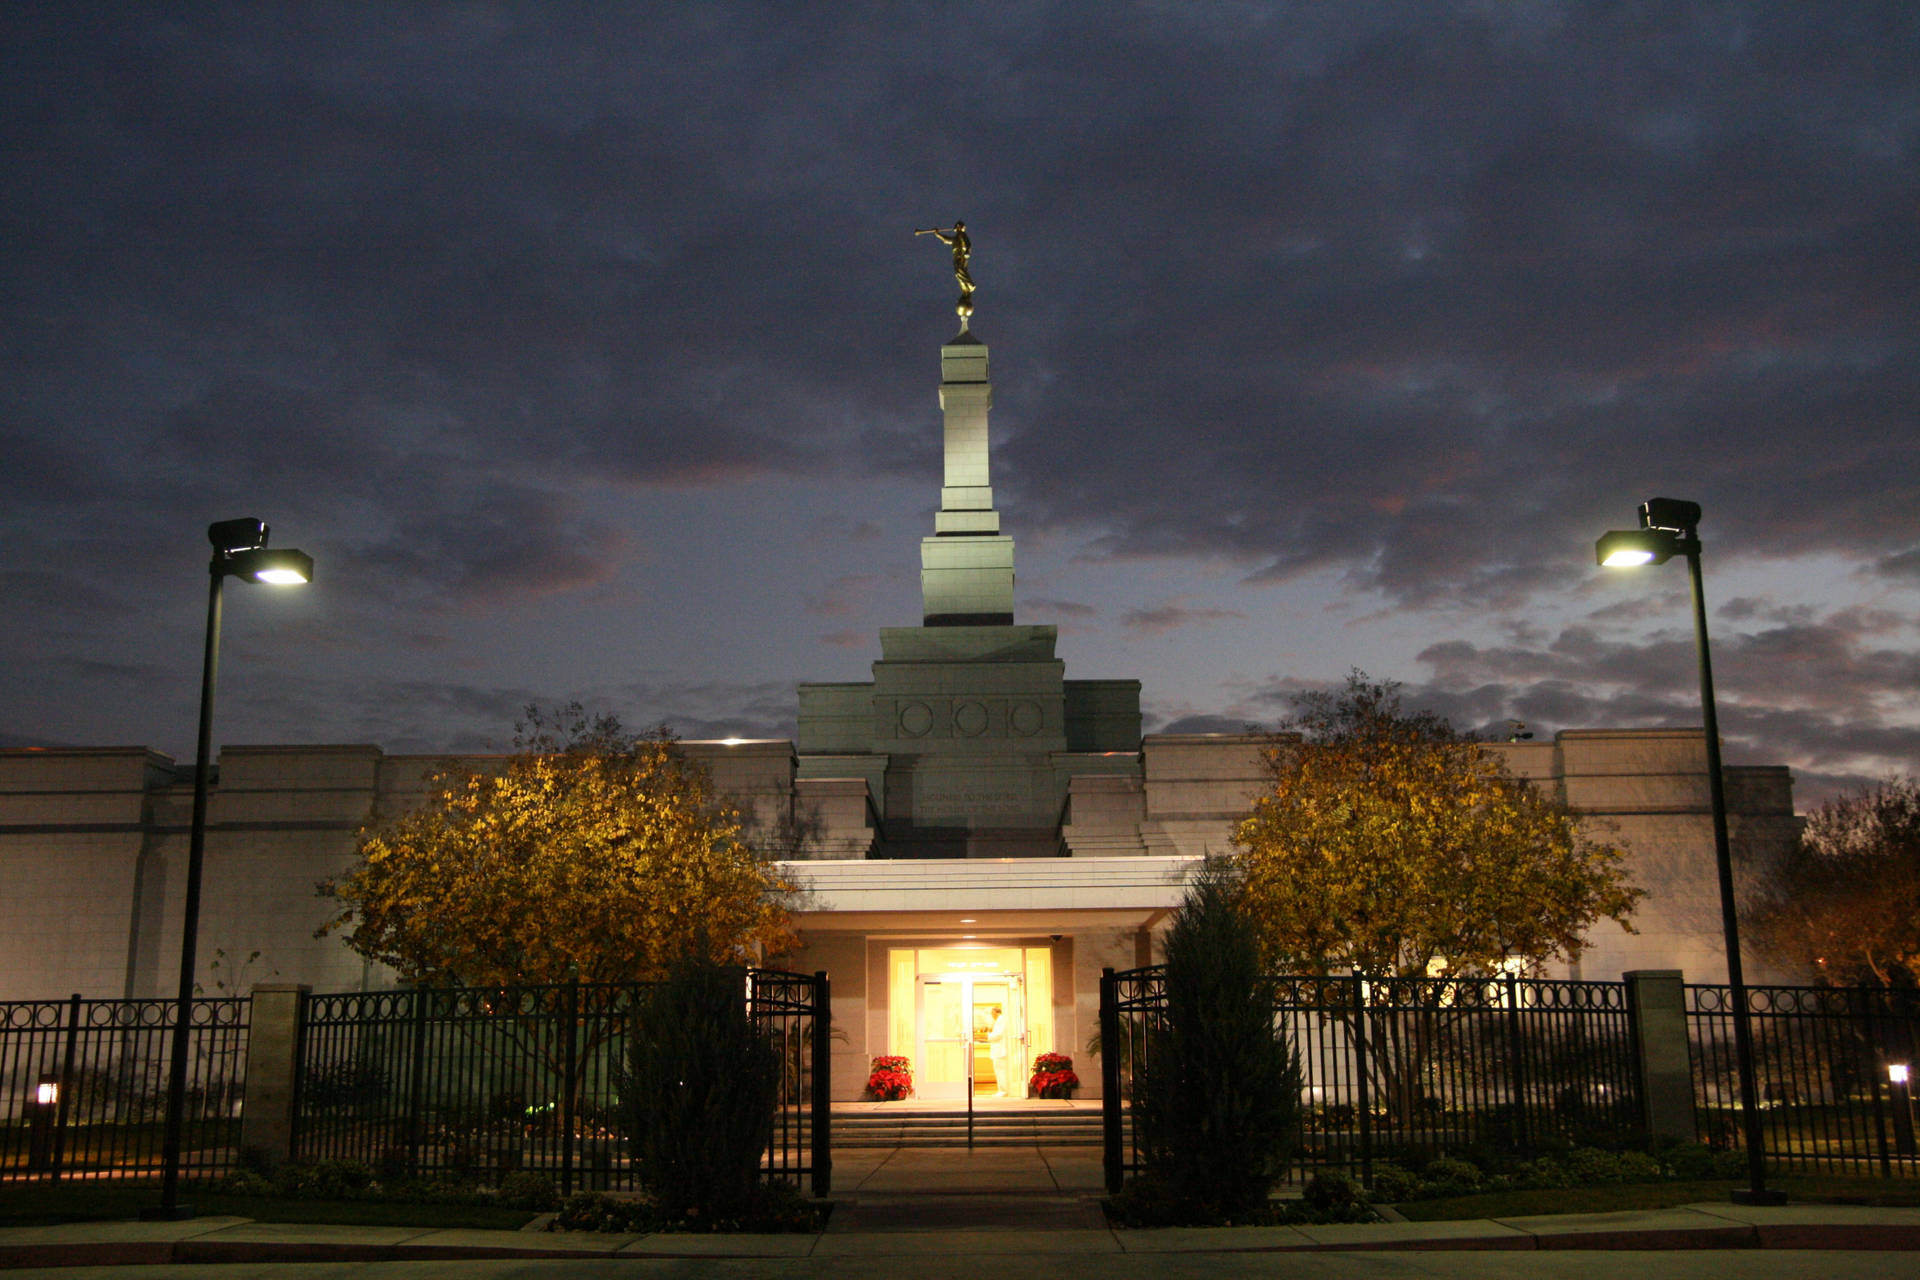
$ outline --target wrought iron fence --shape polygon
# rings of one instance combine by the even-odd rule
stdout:
[[[1767,1162],[1774,1167],[1920,1177],[1910,1084],[1896,1080],[1897,1067],[1920,1068],[1920,993],[1907,989],[1761,986],[1746,989],[1754,1043],[1757,1101]],[[1720,1149],[1738,1148],[1743,1142],[1730,991],[1719,984],[1685,987],[1697,1130],[1701,1141]]]
[[[1546,1139],[1617,1141],[1642,1124],[1632,1026],[1625,984],[1535,980],[1510,977],[1490,979],[1279,978],[1274,1022],[1296,1049],[1302,1072],[1301,1128],[1295,1147],[1295,1166],[1344,1168],[1370,1182],[1375,1161],[1389,1158],[1417,1164],[1448,1153],[1495,1150],[1517,1154]],[[1126,1131],[1133,1078],[1150,1066],[1154,1043],[1165,1024],[1164,968],[1150,967],[1102,975],[1102,1034],[1108,1186],[1115,1189],[1142,1166],[1146,1134]]]
[[[160,1173],[170,1056],[177,1005],[171,1000],[86,999],[77,994],[67,1000],[0,1002],[0,1179],[84,1176],[90,1179],[131,1179]],[[182,1169],[191,1176],[231,1171],[238,1153],[250,1001],[244,998],[197,999],[192,1003]]]
[[[618,1073],[646,984],[567,984],[497,989],[418,989],[308,996],[304,1002],[295,1092],[293,1149],[298,1159],[356,1158],[387,1172],[498,1179],[520,1168],[549,1172],[563,1189],[632,1189],[633,1178],[619,1124]],[[811,1181],[816,1195],[830,1189],[827,1110],[828,990],[825,976],[750,969],[744,994],[751,1017],[782,1047],[784,1067],[774,1134],[763,1164],[768,1177]]]

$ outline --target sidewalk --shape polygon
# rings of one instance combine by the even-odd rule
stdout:
[[[206,1218],[174,1223],[114,1222],[0,1230],[0,1269],[140,1265],[305,1262],[388,1262],[584,1258],[908,1259],[935,1256],[1158,1255],[1501,1250],[1920,1250],[1920,1211],[1825,1206],[1756,1208],[1710,1203],[1654,1212],[1427,1223],[1127,1231],[1098,1226],[1096,1204],[1072,1209],[1082,1225],[947,1225],[850,1228],[838,1209],[832,1227],[818,1235],[598,1235],[255,1223],[241,1218]]]
[[[816,1235],[604,1235],[257,1223],[230,1217],[171,1222],[109,1222],[0,1230],[0,1270],[36,1267],[548,1259],[728,1258],[852,1263],[860,1259],[1061,1255],[1126,1257],[1433,1251],[1805,1250],[1920,1251],[1920,1210],[1821,1205],[1750,1207],[1717,1202],[1659,1211],[1444,1222],[1254,1228],[1114,1230],[1104,1221],[1098,1148],[853,1151],[835,1153],[835,1211],[826,1231]],[[1890,1274],[1915,1274],[1920,1264],[1889,1258]],[[1223,1256],[1220,1266],[1245,1274],[1249,1268]]]

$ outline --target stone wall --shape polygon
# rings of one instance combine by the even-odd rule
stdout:
[[[0,999],[169,994],[175,981],[192,771],[144,748],[0,751]],[[418,805],[436,771],[503,768],[506,757],[387,756],[374,746],[225,748],[210,809],[200,946],[200,982],[209,991],[266,981],[306,983],[322,991],[386,985],[387,975],[316,931],[329,914],[314,885],[350,865],[357,831]],[[1578,973],[1609,978],[1629,968],[1681,968],[1701,982],[1723,976],[1703,744],[1697,729],[1568,731],[1549,743],[1500,744],[1512,770],[1558,792],[1630,852],[1634,879],[1649,891],[1633,936],[1603,925]],[[1050,850],[1082,857],[1189,856],[1229,851],[1233,825],[1266,780],[1261,736],[1148,735],[1139,753],[1054,751],[1046,764],[1064,797]],[[805,757],[786,741],[686,743],[749,817],[754,835],[780,857],[834,860],[886,855],[880,775],[871,753]],[[1784,768],[1740,768],[1728,774],[1736,847],[1756,863],[1786,848],[1798,830]],[[1076,964],[1112,949],[1083,943]]]

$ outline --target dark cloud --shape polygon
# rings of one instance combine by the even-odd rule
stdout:
[[[258,733],[476,742],[522,680],[465,678],[506,627],[605,593],[661,545],[720,564],[770,554],[718,493],[790,494],[794,536],[861,542],[900,536],[874,509],[843,510],[846,479],[939,484],[932,345],[950,336],[944,252],[909,229],[965,216],[976,236],[977,332],[994,350],[997,497],[1010,529],[1089,560],[1168,569],[1149,597],[1025,600],[1023,616],[1114,617],[1134,637],[1246,614],[1272,591],[1340,592],[1351,623],[1420,633],[1427,692],[1472,726],[1685,722],[1694,660],[1669,598],[1602,603],[1590,581],[1592,540],[1655,493],[1697,498],[1716,573],[1824,555],[1855,590],[1893,594],[1876,619],[1747,587],[1715,611],[1729,729],[1752,751],[1841,779],[1894,759],[1916,673],[1906,599],[1920,565],[1920,8],[1894,0],[1761,6],[1355,2],[1290,8],[1012,3],[974,12],[767,5],[8,5],[0,23],[0,586],[15,611],[0,657],[19,670],[67,652],[75,715],[123,724],[119,669],[194,649],[207,522],[255,513],[319,559],[326,606],[279,608],[271,624],[329,670],[255,701]],[[635,635],[732,636],[747,605],[703,563],[670,564],[627,626]],[[852,561],[798,586],[791,610],[835,619],[791,664],[866,646],[895,586]],[[777,727],[792,710],[720,689],[654,700],[691,726]],[[1169,712],[1175,725],[1271,720],[1299,680],[1290,674]],[[1184,592],[1178,573],[1227,565],[1248,607]],[[721,645],[681,641],[686,689]],[[191,701],[156,665],[155,707]],[[53,714],[24,694],[7,716]]]
[[[1715,610],[1716,616],[1726,621],[1737,622],[1764,620],[1785,624],[1805,624],[1812,621],[1817,611],[1812,604],[1779,605],[1765,599],[1753,597],[1739,597],[1729,600]],[[1658,602],[1648,601],[1649,606]]]
[[[1877,561],[1873,566],[1875,572],[1885,577],[1897,580],[1912,580],[1920,583],[1920,547],[1885,557]]]
[[[1920,757],[1920,725],[1911,720],[1911,690],[1920,687],[1920,653],[1875,642],[1911,624],[1881,611],[1845,609],[1822,618],[1747,631],[1722,630],[1712,638],[1719,722],[1735,760],[1790,764],[1805,774],[1801,800],[1817,802],[1843,781],[1909,770]],[[1485,647],[1459,640],[1432,645],[1418,656],[1432,677],[1415,691],[1424,704],[1462,724],[1497,733],[1501,719],[1516,718],[1542,730],[1629,725],[1698,725],[1701,717],[1692,636],[1616,638],[1573,626],[1542,647]],[[1734,615],[1757,619],[1798,612],[1751,600]]]
[[[1262,726],[1228,716],[1210,715],[1187,715],[1170,721],[1152,731],[1169,734],[1240,734],[1266,732]]]
[[[1123,626],[1131,630],[1151,635],[1229,618],[1245,618],[1244,614],[1235,610],[1203,607],[1191,608],[1174,603],[1153,608],[1129,610],[1122,614],[1120,621]]]
[[[1094,606],[1076,601],[1046,597],[1028,597],[1023,600],[1023,608],[1034,616],[1059,617],[1079,620],[1097,617],[1100,611]]]

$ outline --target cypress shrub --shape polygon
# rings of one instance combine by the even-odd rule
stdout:
[[[620,1091],[627,1136],[639,1183],[652,1195],[663,1218],[710,1224],[746,1216],[755,1204],[762,1157],[771,1137],[782,1067],[777,1043],[754,1026],[745,1005],[746,971],[697,959],[679,963],[636,1009]]]
[[[1265,1211],[1272,1185],[1284,1169],[1298,1132],[1300,1079],[1297,1058],[1273,1019],[1275,987],[1262,962],[1254,927],[1235,903],[1236,880],[1228,863],[1210,860],[1183,898],[1166,942],[1164,1021],[1151,1029],[1135,1079],[1135,1122],[1142,1134],[1147,1191],[1170,1217],[1193,1222],[1246,1220]]]

